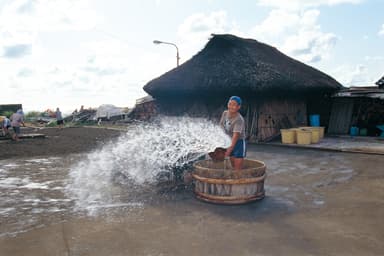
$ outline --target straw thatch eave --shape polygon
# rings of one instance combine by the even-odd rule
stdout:
[[[277,93],[283,94],[288,93],[331,93],[343,87],[335,79],[311,67],[289,57],[280,52],[275,48],[252,39],[245,39],[230,35],[214,35],[202,51],[180,66],[147,83],[144,87],[145,91],[156,98],[179,96],[194,96],[199,97],[199,95],[217,93],[225,95],[235,94],[252,96],[262,93],[272,94]]]
[[[379,86],[379,88],[384,88],[384,75],[382,78],[378,80],[375,84]]]

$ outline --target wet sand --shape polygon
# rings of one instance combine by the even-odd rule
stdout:
[[[74,127],[61,129],[55,128],[42,128],[36,129],[21,127],[22,134],[35,133],[46,135],[46,138],[32,138],[22,139],[17,142],[10,140],[0,140],[0,160],[2,159],[22,157],[45,156],[64,156],[73,153],[77,153],[88,152],[96,148],[101,146],[107,142],[116,138],[122,133],[121,131],[103,128]]]
[[[0,255],[170,255],[384,255],[384,246],[381,240],[384,236],[384,174],[383,170],[384,160],[383,156],[343,153],[253,145],[249,147],[248,157],[265,161],[267,165],[266,198],[256,203],[237,206],[224,206],[205,203],[195,199],[190,187],[180,187],[175,190],[164,190],[160,193],[155,192],[148,194],[149,198],[141,207],[121,208],[111,209],[96,215],[91,216],[66,212],[51,219],[43,218],[30,229],[12,236],[7,235],[0,237]],[[0,231],[6,231],[2,222]]]

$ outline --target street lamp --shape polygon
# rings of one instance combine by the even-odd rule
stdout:
[[[176,44],[168,42],[161,41],[157,40],[154,40],[153,43],[156,44],[165,44],[172,45],[176,48],[177,52],[176,58],[177,60],[177,68],[179,65],[179,59],[180,59],[179,55],[179,51],[177,46],[176,45]]]

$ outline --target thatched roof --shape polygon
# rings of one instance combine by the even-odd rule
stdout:
[[[246,39],[227,34],[225,35],[214,35],[203,49],[198,54],[180,66],[147,83],[143,88],[146,92],[156,98],[175,96],[197,96],[215,93],[245,95],[251,96],[262,93],[304,93],[333,92],[343,87],[335,79],[311,67],[285,55],[275,48],[252,39]]]
[[[376,84],[377,86],[378,84],[379,88],[384,88],[384,76],[376,82]]]

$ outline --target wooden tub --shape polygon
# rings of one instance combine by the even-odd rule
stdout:
[[[266,165],[262,162],[257,160],[245,159],[243,169],[240,171],[234,171],[231,167],[229,160],[226,160],[222,162],[214,162],[211,160],[202,160],[194,163],[194,170],[192,174],[195,186],[194,191],[197,198],[207,202],[222,204],[243,204],[262,199],[265,195],[264,185],[264,181],[266,177]]]

